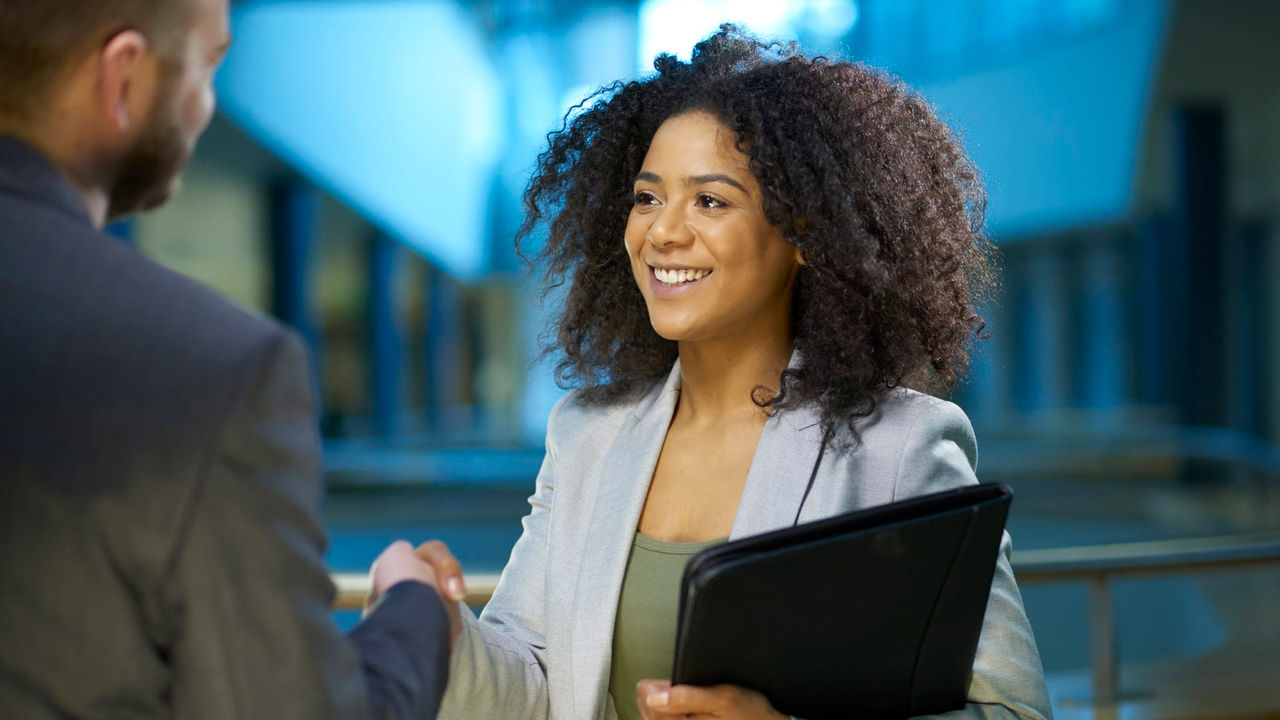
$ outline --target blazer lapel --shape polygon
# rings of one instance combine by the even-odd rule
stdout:
[[[822,436],[820,417],[816,409],[801,407],[777,413],[766,422],[751,465],[729,539],[736,539],[793,525],[821,446]]]
[[[675,409],[680,387],[680,366],[677,360],[663,387],[634,405],[629,418],[621,426],[610,450],[599,478],[578,574],[573,611],[573,633],[571,639],[571,660],[574,670],[574,718],[597,718],[602,716],[607,692],[609,667],[617,605],[625,568],[647,492]]]

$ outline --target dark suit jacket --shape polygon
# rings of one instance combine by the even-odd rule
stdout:
[[[439,597],[421,582],[394,586],[379,607],[345,639],[328,613],[334,590],[324,567],[318,442],[305,351],[294,335],[271,322],[240,311],[207,290],[93,230],[79,198],[42,157],[22,144],[0,136],[0,718],[283,718],[432,717],[438,707],[449,663],[447,623]]]

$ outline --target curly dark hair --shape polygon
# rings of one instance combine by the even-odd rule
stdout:
[[[982,333],[983,321],[975,309],[995,286],[994,248],[984,235],[985,196],[978,173],[953,134],[920,96],[882,72],[857,64],[801,55],[795,44],[764,43],[728,23],[695,47],[689,63],[664,53],[655,59],[656,76],[600,88],[553,134],[524,195],[526,214],[517,242],[550,222],[542,253],[553,285],[572,277],[553,349],[563,353],[555,375],[562,387],[578,385],[587,403],[610,403],[646,389],[669,372],[678,348],[653,330],[622,241],[631,205],[633,184],[656,130],[667,118],[691,111],[706,111],[732,130],[761,188],[765,216],[806,259],[793,288],[791,331],[803,366],[783,371],[776,390],[758,388],[753,399],[762,406],[782,409],[817,402],[828,432],[843,424],[853,432],[856,419],[873,412],[880,392],[903,385],[934,391],[951,387],[967,371],[969,339]]]

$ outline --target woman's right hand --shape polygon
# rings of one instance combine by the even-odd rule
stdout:
[[[431,587],[440,595],[450,626],[451,649],[463,630],[458,602],[465,600],[465,588],[460,564],[450,552],[445,544],[439,541],[431,541],[415,548],[406,541],[398,540],[383,550],[371,567],[371,591],[365,602],[365,613],[368,614],[381,597],[394,585],[407,580],[421,582]]]
[[[442,596],[451,631],[451,647],[455,644],[463,629],[459,605],[466,597],[466,593],[461,566],[445,544],[438,540],[432,540],[417,547],[415,551],[416,556],[431,567],[437,580],[436,589]]]

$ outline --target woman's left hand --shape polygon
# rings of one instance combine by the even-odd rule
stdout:
[[[672,685],[667,680],[641,680],[637,685],[637,700],[638,708],[644,720],[670,720],[674,718],[691,718],[695,720],[786,720],[786,716],[777,712],[763,695],[755,691],[733,685],[721,685],[706,687],[687,685]]]

